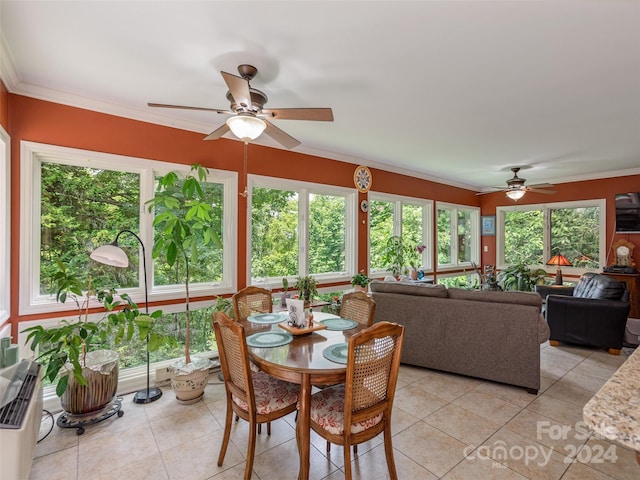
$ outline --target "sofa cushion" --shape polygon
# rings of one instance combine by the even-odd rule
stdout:
[[[402,294],[444,298],[448,297],[446,287],[443,285],[435,285],[419,283],[391,282],[387,282],[376,280],[370,281],[370,287],[372,292]]]
[[[574,289],[573,296],[582,298],[620,300],[622,299],[626,289],[626,283],[618,281],[611,277],[591,272],[587,272],[581,276],[578,283]]]
[[[540,311],[542,301],[541,297],[537,294],[533,292],[507,291],[471,290],[456,288],[448,288],[449,298],[455,299],[475,301],[524,305],[536,306]]]

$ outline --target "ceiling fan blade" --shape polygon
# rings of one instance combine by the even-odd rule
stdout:
[[[537,184],[527,186],[530,188],[553,188],[554,186],[554,185],[547,183],[541,183],[543,184]]]
[[[207,136],[202,140],[216,140],[220,138],[230,130],[227,124],[225,123],[222,125]]]
[[[320,121],[334,121],[333,113],[331,108],[285,108],[283,109],[263,109],[262,114],[278,120],[283,119],[301,120]]]
[[[268,121],[265,120],[266,126],[265,133],[271,137],[279,143],[289,149],[294,148],[302,143],[296,139],[274,125]]]
[[[527,187],[527,190],[531,192],[537,193],[548,194],[555,194],[557,190],[542,189]]]
[[[160,107],[164,108],[183,109],[189,110],[208,111],[212,111],[221,114],[232,114],[236,112],[228,110],[223,110],[211,108],[174,105],[165,104],[151,103],[146,103],[150,107]]]
[[[245,107],[251,107],[252,104],[249,86],[249,82],[245,79],[229,73],[221,71],[223,78],[229,89],[234,100],[237,105]]]

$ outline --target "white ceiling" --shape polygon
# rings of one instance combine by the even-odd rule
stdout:
[[[216,113],[148,108],[146,102],[187,105],[227,109],[226,88],[219,71],[236,74],[239,63],[254,64],[260,71],[251,84],[269,95],[267,108],[333,107],[334,123],[281,120],[275,124],[303,143],[294,150],[398,171],[477,189],[503,185],[510,176],[509,167],[521,165],[528,184],[640,173],[640,2],[631,0],[479,1],[278,1],[0,1],[0,76],[11,92],[209,134],[227,118]],[[280,147],[264,134],[255,143]]]

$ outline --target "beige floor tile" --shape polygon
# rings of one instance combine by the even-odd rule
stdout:
[[[552,419],[563,425],[574,428],[577,423],[583,421],[582,408],[573,403],[568,402],[551,396],[545,392],[527,407],[527,410],[531,411]]]
[[[30,473],[29,480],[74,480],[78,478],[77,474],[78,454],[78,445],[43,456],[34,459]]]
[[[55,423],[60,415],[58,412],[53,419],[45,417],[41,423],[39,438],[41,441],[37,443],[34,453],[35,458],[70,448],[79,444],[79,437],[76,433],[75,429],[60,428]]]
[[[451,402],[455,405],[470,411],[498,425],[503,425],[516,415],[520,411],[519,407],[511,403],[483,392],[474,390]]]
[[[431,370],[425,368],[402,364],[400,367],[398,375],[398,381],[407,384],[411,384],[424,378]]]
[[[593,391],[582,388],[569,381],[565,381],[564,377],[550,387],[544,394],[576,405],[581,408],[593,397],[594,393]]]
[[[566,383],[577,386],[594,393],[594,394],[606,383],[607,379],[604,379],[578,373],[574,369],[566,374],[561,380]]]
[[[103,435],[95,436],[93,440],[85,441],[80,437],[79,453],[80,459],[78,470],[78,478],[88,478],[106,474],[109,472],[137,462],[139,458],[145,458],[158,453],[158,448],[149,425],[133,425],[130,429],[119,431],[111,435]]]
[[[569,467],[565,474],[563,475],[562,480],[611,480],[611,477],[600,472],[584,464],[578,463],[572,463]]]
[[[421,420],[412,415],[406,412],[400,408],[394,405],[392,413],[392,419],[391,423],[392,427],[392,436],[397,434]]]
[[[480,385],[481,381],[458,375],[429,371],[427,375],[418,382],[416,382],[412,385],[438,397],[450,402],[463,395],[469,391]]]
[[[399,408],[418,419],[422,418],[437,410],[447,404],[446,401],[415,386],[410,385],[397,390],[393,405]]]
[[[184,443],[175,445],[168,449],[161,452],[162,461],[166,467],[167,473],[171,480],[200,480],[208,478],[238,465],[242,466],[244,472],[245,461],[244,457],[234,443],[230,441],[222,467],[217,466],[218,453],[222,440],[222,431],[218,430],[209,434],[195,438]]]
[[[330,444],[330,450],[328,454],[326,452],[326,440],[325,440],[314,432],[311,432],[311,445],[324,455],[334,464],[339,468],[344,468],[344,454],[343,447],[338,445]],[[358,454],[352,454],[352,460],[356,457],[360,457],[383,443],[383,435],[381,434],[376,437],[366,442],[364,442],[358,445]]]
[[[439,477],[443,476],[464,458],[467,445],[431,426],[421,421],[394,437],[393,442],[395,448],[432,473]]]
[[[442,478],[444,480],[468,480],[475,479],[508,480],[526,480],[526,478],[513,470],[498,462],[493,461],[489,458],[485,458],[481,455],[475,455],[472,451],[470,456],[459,463]]]
[[[359,455],[353,459],[351,469],[354,480],[386,480],[390,478],[385,454],[384,445],[380,445],[363,455]],[[399,479],[437,480],[437,477],[423,467],[419,465],[408,457],[394,450],[394,462],[396,466],[396,474]],[[342,475],[331,477],[344,479],[343,468],[341,470]]]
[[[554,347],[550,347],[546,349],[540,359],[540,365],[541,375],[557,379],[559,379],[572,369],[579,363],[571,359],[568,359],[558,354],[552,352]]]
[[[299,471],[299,455],[295,439],[294,439],[277,446],[257,456],[254,462],[254,470],[261,480],[271,480],[296,479]],[[321,453],[319,450],[312,446],[310,450],[310,480],[321,480],[338,470],[338,466]]]
[[[621,358],[626,360],[626,356],[609,356],[615,359],[612,361],[603,355],[610,355],[605,353],[601,355],[593,355],[576,366],[572,371],[576,373],[599,378],[607,381],[615,371],[619,368],[617,365]]]
[[[576,458],[577,462],[582,463],[600,472],[610,476],[618,480],[637,480],[640,476],[640,466],[636,460],[636,455],[633,451],[611,442],[601,439],[591,438],[582,448],[578,453]]]
[[[166,450],[176,445],[178,445],[221,429],[219,424],[202,401],[192,405],[187,409],[178,408],[177,412],[162,418],[155,419],[149,422],[160,451]]]
[[[476,391],[485,393],[501,399],[518,406],[524,408],[536,399],[537,395],[528,393],[526,389],[519,387],[492,382],[483,382],[475,388]]]
[[[423,421],[466,444],[477,446],[481,444],[495,432],[500,426],[463,408],[450,404],[424,418]]]
[[[266,423],[262,425],[261,433],[256,435],[256,455],[283,443],[296,438],[295,428],[290,425],[284,419],[279,419],[271,423],[271,435],[267,435],[267,428]],[[242,419],[238,421],[233,420],[231,428],[230,437],[243,453],[245,452],[248,444],[249,436],[249,423]]]
[[[560,479],[569,466],[569,461],[565,456],[555,452],[552,447],[548,447],[503,428],[494,435],[482,446],[486,448],[487,455],[511,469],[530,479],[543,480],[556,480]]]
[[[245,468],[245,464],[244,462],[236,466],[207,478],[207,480],[238,480],[244,478]],[[254,469],[251,478],[253,480],[259,480],[259,478],[256,474]]]
[[[571,426],[561,424],[557,421],[525,409],[517,415],[505,425],[506,429],[552,448],[557,452],[568,457],[573,458],[578,449],[590,438],[592,433],[584,423]]]
[[[107,473],[106,479],[146,480],[151,478],[155,480],[168,480],[169,477],[159,453],[143,458],[138,458],[136,462],[132,463],[120,468]]]

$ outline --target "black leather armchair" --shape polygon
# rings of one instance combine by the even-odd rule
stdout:
[[[585,273],[575,287],[553,286],[537,286],[536,291],[546,300],[545,311],[546,320],[550,328],[550,344],[556,346],[559,341],[568,343],[607,348],[611,354],[617,355],[622,347],[627,319],[630,308],[626,284],[607,276],[594,273]]]

